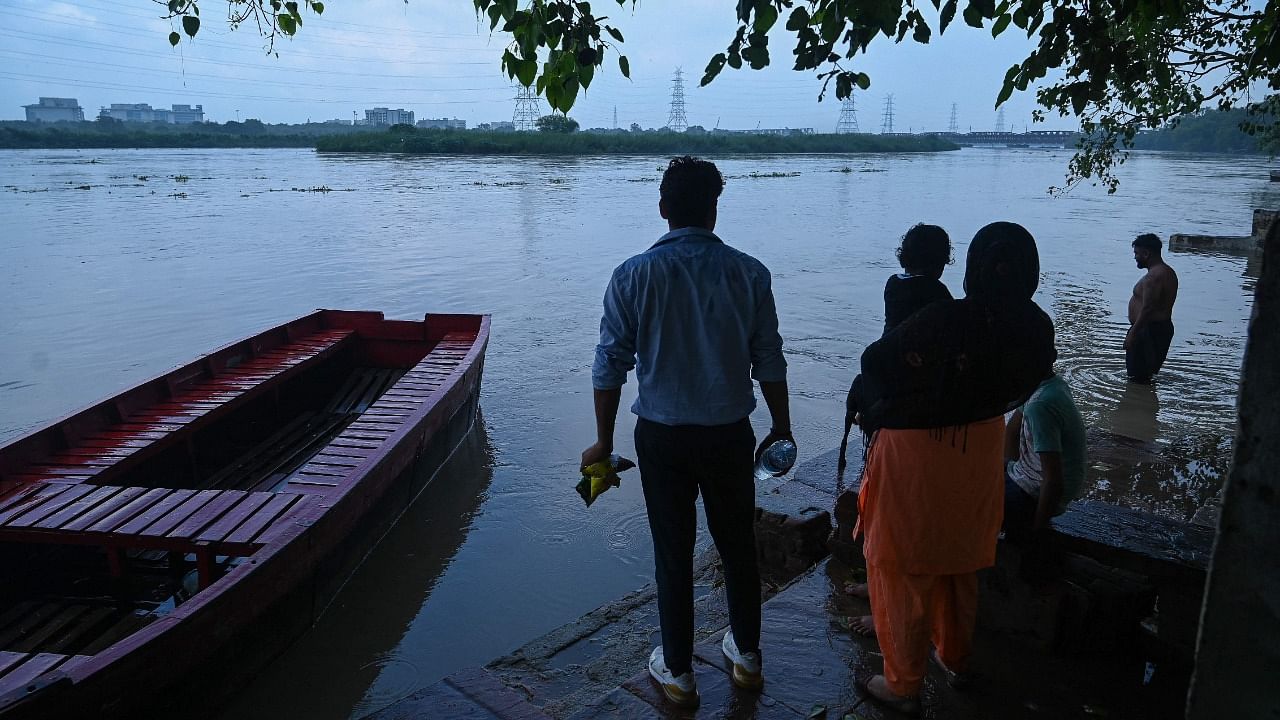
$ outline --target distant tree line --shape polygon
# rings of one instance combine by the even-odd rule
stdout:
[[[389,131],[355,133],[321,138],[316,141],[316,149],[323,152],[386,152],[416,154],[458,154],[463,155],[520,154],[575,155],[631,154],[641,155],[660,154],[806,154],[884,152],[926,152],[959,149],[955,144],[941,138],[922,136],[885,136],[868,134],[770,135],[713,133],[637,132],[568,132],[558,129],[529,133],[475,131],[461,132],[431,129],[411,129],[404,126]]]
[[[95,121],[75,122],[35,123],[22,121],[0,121],[0,148],[9,149],[151,148],[222,147],[264,148],[269,147],[314,147],[317,138],[327,135],[352,132],[356,129],[348,125],[317,123],[288,125],[284,124],[267,124],[251,118],[242,122],[177,124],[124,122],[110,119],[100,119]]]
[[[1251,114],[1243,108],[1224,111],[1210,111],[1181,118],[1170,127],[1137,135],[1135,139],[1135,149],[1192,152],[1246,154],[1276,154],[1280,149],[1280,137],[1271,130],[1271,126],[1279,118],[1257,113]],[[1247,132],[1250,127],[1255,129],[1254,133]]]

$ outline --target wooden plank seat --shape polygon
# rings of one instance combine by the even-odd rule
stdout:
[[[352,329],[337,329],[317,332],[262,353],[233,366],[216,367],[207,362],[200,374],[170,388],[169,398],[131,411],[120,410],[120,421],[103,430],[70,440],[68,449],[40,463],[27,466],[7,479],[25,482],[110,483],[112,478],[147,457],[180,441],[182,429],[192,430],[229,412],[276,386],[279,382],[328,357],[355,336]]]
[[[0,651],[0,707],[6,706],[26,695],[34,692],[51,680],[62,676],[64,671],[90,658],[85,655],[67,655],[55,653],[33,653]]]
[[[301,467],[289,474],[280,489],[291,492],[310,494],[328,494],[336,491],[347,477],[397,432],[428,402],[459,365],[473,346],[474,335],[462,333],[445,335],[420,362],[402,376],[383,375],[362,386],[361,394],[340,392],[340,407],[358,416]]]
[[[201,490],[107,486],[79,483],[46,482],[23,485],[0,497],[0,541],[101,546],[106,550],[113,575],[123,574],[123,550],[148,549],[196,555],[201,589],[215,581],[217,556],[249,556],[308,507],[314,498],[295,493],[248,492],[237,490]]]

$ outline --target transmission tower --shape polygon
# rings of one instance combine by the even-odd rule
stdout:
[[[677,67],[673,80],[671,102],[669,116],[666,127],[676,132],[684,132],[688,127],[686,115],[682,73],[681,68]]]
[[[519,86],[515,101],[515,109],[513,118],[514,130],[519,131],[535,131],[537,121],[541,115],[541,109],[540,100],[532,87]]]
[[[616,131],[618,127],[617,116],[617,110],[616,105],[613,108],[613,117],[612,128]]]
[[[836,134],[855,134],[860,132],[856,111],[856,102],[854,94],[850,94],[843,102],[840,115],[836,127]]]
[[[948,131],[951,134],[958,134],[957,104],[953,103],[951,107],[950,117]]]
[[[894,97],[893,93],[886,96],[882,120],[882,134],[892,134],[894,131],[894,108],[893,103]]]
[[[1004,133],[1006,124],[1005,112],[1004,108],[1000,108],[997,115],[995,132],[1000,133]]]

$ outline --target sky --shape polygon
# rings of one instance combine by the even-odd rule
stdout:
[[[413,110],[417,118],[462,118],[470,125],[513,118],[515,89],[499,66],[507,39],[476,18],[471,0],[329,0],[321,17],[304,11],[304,24],[295,38],[278,40],[272,56],[252,23],[233,30],[226,24],[226,0],[202,0],[202,26],[196,38],[171,49],[166,36],[177,24],[161,18],[164,7],[152,0],[0,0],[0,119],[24,119],[23,106],[45,96],[78,98],[88,120],[110,103],[200,104],[211,121],[255,118],[271,123],[363,118],[365,109],[380,106]],[[594,8],[625,34],[620,50],[630,58],[631,80],[622,77],[612,54],[570,113],[584,127],[613,127],[615,107],[618,127],[658,128],[667,124],[675,69],[684,68],[687,123],[711,129],[801,128],[833,132],[842,108],[833,91],[819,103],[821,84],[812,73],[791,70],[793,40],[781,19],[771,34],[772,66],[762,71],[726,69],[709,87],[697,87],[707,61],[730,41],[737,27],[733,0],[646,0],[620,7],[608,0],[598,0]],[[887,95],[893,94],[894,131],[946,131],[954,103],[960,131],[996,129],[994,102],[1007,67],[1024,58],[1033,44],[1014,27],[997,39],[958,20],[928,45],[878,38],[850,67],[870,74],[872,85],[856,95],[857,118],[862,132],[881,132]],[[1007,129],[1030,127],[1034,96],[1018,92],[1004,106]],[[1075,129],[1072,119],[1052,117],[1038,129]]]

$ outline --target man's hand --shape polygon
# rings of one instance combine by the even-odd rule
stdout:
[[[759,445],[755,454],[755,460],[758,462],[764,451],[775,442],[785,439],[789,440],[795,444],[795,440],[790,430],[780,431],[775,429],[771,429],[764,439]]]
[[[585,470],[589,466],[598,462],[607,460],[613,449],[598,442],[588,448],[582,453],[581,460],[581,469]]]
[[[1136,326],[1131,326],[1127,332],[1124,341],[1123,345],[1123,349],[1128,350],[1131,348],[1132,341],[1133,337],[1134,327]]]

